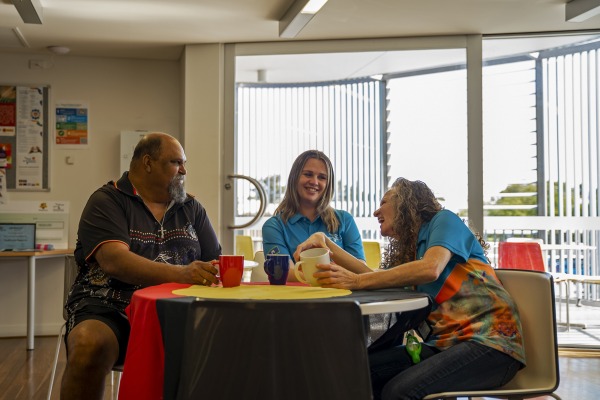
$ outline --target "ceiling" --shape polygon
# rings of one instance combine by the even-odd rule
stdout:
[[[24,24],[11,0],[0,0],[0,51],[35,53],[47,53],[47,46],[69,46],[71,55],[178,60],[184,44],[278,41],[278,21],[293,0],[39,0],[43,7],[43,24]],[[600,29],[600,15],[579,23],[565,22],[565,0],[330,0],[294,40],[422,36],[462,34],[493,34]],[[24,47],[14,33],[17,27],[29,46]]]
[[[163,60],[179,60],[185,44],[214,43],[269,42],[283,40],[278,37],[278,20],[292,3],[292,0],[40,0],[43,9],[43,24],[27,24],[23,22],[11,0],[0,0],[0,51],[50,56],[47,46],[67,46],[72,56],[124,57],[129,58]],[[565,22],[565,0],[330,0],[294,40],[402,37],[465,34],[485,34],[489,35],[522,33],[575,32],[587,32],[600,29],[600,16],[593,17],[584,22]],[[340,79],[399,70],[400,54],[377,52],[360,57],[341,54],[299,59],[292,56],[281,56],[276,60],[263,57],[248,57],[239,60],[237,68],[240,76],[247,74],[249,81],[256,80],[256,71],[266,66],[293,65],[297,78],[290,78],[291,71],[281,74],[269,73],[269,81],[312,80]],[[546,38],[547,46],[561,42]],[[309,69],[320,74],[315,76],[305,73]],[[437,55],[429,53],[428,58]]]

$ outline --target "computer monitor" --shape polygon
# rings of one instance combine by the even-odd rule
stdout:
[[[35,250],[36,230],[36,223],[4,223],[4,222],[0,224],[0,251],[30,251]]]

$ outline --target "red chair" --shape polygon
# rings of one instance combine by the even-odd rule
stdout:
[[[500,242],[498,249],[498,268],[505,269],[516,269],[542,271],[542,272],[546,271],[540,244],[536,242]]]
[[[498,269],[515,269],[541,271],[546,272],[541,247],[538,242],[530,241],[532,242],[499,242],[498,253]],[[566,324],[568,331],[571,325],[570,320],[569,300],[571,291],[570,286],[571,281],[577,283],[577,278],[572,275],[551,272],[555,284],[559,284],[559,293],[558,300],[563,297],[561,284],[565,284],[566,294]],[[562,307],[559,306],[559,321],[562,320]],[[558,322],[560,325],[564,322]]]

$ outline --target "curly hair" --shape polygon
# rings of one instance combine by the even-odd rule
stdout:
[[[416,249],[419,231],[422,224],[431,220],[443,208],[430,188],[422,181],[411,181],[404,178],[397,178],[388,192],[396,210],[396,214],[393,223],[394,236],[390,239],[380,267],[386,269],[416,260]],[[479,234],[471,229],[484,251],[486,257],[489,246]]]
[[[437,200],[430,188],[422,181],[411,181],[405,178],[397,178],[388,192],[396,211],[393,223],[394,237],[391,237],[381,264],[381,268],[389,268],[415,260],[418,235],[422,223],[429,221],[443,208]]]
[[[335,181],[333,167],[329,158],[322,152],[318,150],[308,150],[299,155],[294,162],[289,173],[286,191],[283,199],[275,211],[275,215],[280,214],[284,224],[290,218],[297,213],[300,208],[300,198],[298,194],[297,185],[300,179],[304,166],[309,159],[316,159],[324,162],[327,170],[327,183],[322,196],[318,203],[316,213],[322,218],[330,233],[336,233],[339,228],[339,221],[336,216],[334,211],[330,204],[334,194],[334,183]]]

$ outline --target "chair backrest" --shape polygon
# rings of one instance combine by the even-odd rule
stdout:
[[[493,397],[522,399],[545,394],[558,398],[552,393],[559,387],[559,367],[553,279],[551,273],[527,270],[507,269],[497,269],[495,272],[505,288],[509,292],[516,304],[521,318],[526,357],[526,366],[518,372],[512,380],[502,387],[496,389],[476,391],[458,391],[432,394],[425,396],[425,400],[448,398],[455,399],[459,397]]]
[[[381,247],[379,241],[363,241],[363,247],[366,259],[367,266],[372,269],[378,269],[380,265],[381,259]]]
[[[72,285],[76,278],[78,273],[78,267],[74,255],[70,254],[65,256],[64,282],[63,305],[66,304],[67,298]],[[63,307],[63,317],[66,322],[67,319],[67,311]]]
[[[498,277],[517,305],[522,324],[525,343],[526,359],[527,366],[518,372],[516,376],[506,385],[500,389],[531,390],[535,393],[551,393],[559,386],[559,372],[557,334],[555,308],[554,285],[552,275],[545,272],[518,270],[505,270],[499,269],[495,271]]]
[[[333,302],[311,301],[294,302],[274,301],[238,301],[198,300],[190,305],[184,343],[184,352],[176,399],[204,399],[321,400],[349,399],[364,400],[371,399],[370,379],[363,321],[358,303],[346,301]]]
[[[538,242],[530,241],[532,242],[500,242],[498,246],[498,268],[507,269],[516,269],[540,271],[544,271],[546,270],[541,247]]]
[[[254,247],[253,242],[251,236],[243,235],[236,235],[235,238],[235,254],[244,256],[246,260],[253,260],[254,256]]]

